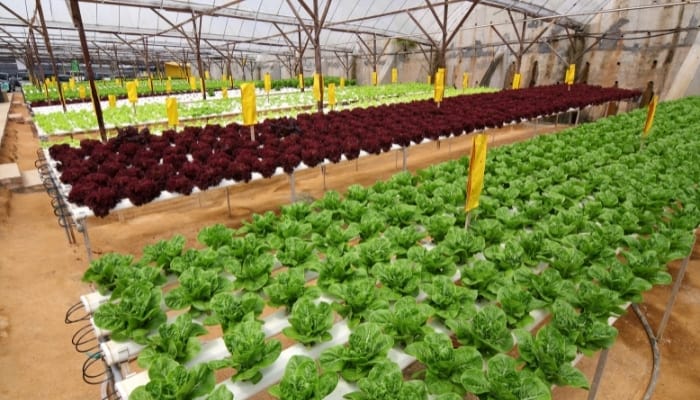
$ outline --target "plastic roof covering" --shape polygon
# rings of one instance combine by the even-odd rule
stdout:
[[[143,47],[143,36],[147,37],[150,56],[155,58],[154,52],[162,59],[171,59],[187,50],[191,60],[193,55],[187,40],[170,23],[180,27],[189,37],[193,37],[192,13],[203,14],[201,51],[204,57],[221,58],[221,54],[213,48],[225,53],[227,47],[235,43],[236,56],[244,53],[289,54],[294,53],[273,23],[277,24],[295,44],[298,39],[298,21],[286,0],[81,0],[79,4],[92,59],[113,57],[115,45],[125,61],[139,57]],[[425,0],[332,0],[320,39],[321,47],[323,51],[362,52],[356,33],[368,36],[409,38],[424,43],[429,42],[408,14],[407,9],[431,35],[439,40],[440,29]],[[603,0],[534,0],[526,1],[504,0],[481,0],[477,7],[491,7],[494,14],[505,13],[502,9],[511,9],[517,19],[524,15],[543,17],[565,15],[556,21],[573,27],[586,25],[609,1]],[[73,24],[68,0],[41,0],[52,46],[57,59],[82,58],[79,39]],[[0,6],[0,57],[22,57],[29,32],[26,22],[34,17],[36,5],[33,0],[13,0],[4,4],[20,17]],[[472,5],[472,1],[460,0],[449,0],[447,29],[455,27]],[[311,26],[312,20],[297,0],[291,0],[298,14]],[[43,37],[35,30],[36,42],[41,53],[45,49]],[[442,17],[443,1],[431,0],[438,15]],[[329,0],[318,0],[320,14]],[[305,0],[310,7],[314,0]],[[40,26],[38,16],[34,26]],[[302,42],[307,37],[302,31]]]

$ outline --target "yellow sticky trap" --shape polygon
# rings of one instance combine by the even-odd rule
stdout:
[[[654,95],[652,99],[648,106],[648,111],[643,131],[643,137],[646,138],[651,130],[653,123],[658,102],[658,95]]]
[[[487,135],[482,133],[474,136],[468,175],[467,190],[467,196],[466,200],[465,211],[469,212],[473,209],[478,207],[480,195],[482,191],[484,182],[484,176],[488,139]]]
[[[165,104],[166,106],[166,110],[168,121],[168,126],[172,127],[178,125],[178,114],[177,99],[174,97],[168,97]]]
[[[166,93],[169,94],[172,92],[172,86],[171,81],[169,78],[166,82],[165,89]]]
[[[74,76],[73,78],[72,76],[70,79],[69,77],[69,86],[71,90],[75,90],[76,85]]]
[[[79,95],[80,99],[85,99],[86,97],[86,90],[84,86],[82,85],[80,86],[79,87]]]
[[[428,75],[427,76],[427,84],[430,85],[432,84],[432,78],[430,74]]]
[[[444,94],[444,78],[445,68],[438,68],[435,76],[434,97],[434,102],[439,103],[443,100]]]
[[[464,89],[468,88],[469,80],[469,74],[466,72],[463,73],[462,82],[462,88]]]
[[[377,72],[375,71],[373,71],[371,75],[371,85],[373,86],[377,86]]]
[[[269,93],[271,90],[271,77],[269,73],[265,73],[264,78],[264,88],[265,92],[269,94]]]
[[[243,111],[243,125],[248,126],[256,124],[257,120],[256,108],[255,91],[255,87],[253,83],[245,83],[240,85],[241,91],[241,99]]]
[[[565,79],[565,83],[571,85],[574,83],[575,79],[575,71],[576,67],[575,64],[570,64],[569,67],[566,72]]]
[[[340,87],[341,89],[345,87],[345,79],[346,78],[342,77],[340,79]]]
[[[320,76],[318,73],[314,73],[313,78],[313,94],[314,98],[317,102],[321,100],[321,81]]]
[[[391,82],[393,83],[397,83],[398,81],[398,72],[397,68],[392,68],[391,75]]]
[[[521,78],[521,74],[519,73],[517,73],[513,75],[512,89],[518,89],[520,88]]]
[[[191,76],[189,78],[189,83],[191,91],[195,91],[196,89],[196,81],[195,77]]]
[[[224,85],[223,84],[221,89],[222,95],[223,100],[228,98],[228,90],[226,86]]]
[[[136,82],[129,82],[126,84],[128,100],[133,104],[135,104],[138,100],[137,86]]]
[[[304,88],[304,81],[303,74],[299,74],[298,77],[298,88],[300,89]]]
[[[328,102],[331,107],[335,106],[336,102],[336,87],[334,83],[330,83],[328,86]]]
[[[110,95],[112,94],[108,95],[108,102],[109,108],[115,108],[116,106],[116,95]]]
[[[209,71],[205,71],[205,79],[208,80],[210,79],[210,73]]]
[[[121,86],[122,82],[120,78],[117,78],[116,81],[116,85]]]

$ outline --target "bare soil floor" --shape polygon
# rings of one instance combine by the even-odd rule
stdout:
[[[81,368],[87,356],[76,352],[71,343],[71,338],[78,326],[64,324],[65,311],[83,294],[92,290],[79,280],[89,264],[82,237],[78,232],[78,244],[69,246],[64,230],[59,227],[46,193],[12,193],[0,189],[0,400],[49,399],[99,399],[100,387],[83,383]],[[203,227],[217,222],[236,227],[253,212],[273,210],[290,201],[289,181],[285,175],[229,189],[232,214],[228,214],[226,190],[210,191],[199,195],[123,211],[102,219],[88,219],[88,230],[93,252],[98,255],[114,251],[130,253],[139,256],[144,245],[178,234],[186,235],[189,245],[194,245],[197,232]],[[661,343],[661,372],[654,396],[658,399],[691,399],[700,397],[700,355],[698,351],[700,324],[695,311],[700,301],[700,244],[695,250],[669,323]],[[610,352],[598,399],[641,399],[651,373],[651,351],[645,334],[635,315],[630,311],[615,323],[620,332],[618,340]],[[402,159],[400,151],[326,167],[325,188],[343,192],[352,182],[367,185],[401,171]],[[28,124],[9,121],[0,157],[0,162],[17,162],[22,170],[32,169],[39,144]],[[464,137],[412,147],[408,153],[408,168],[414,171],[434,163],[467,155],[470,149],[470,138]],[[299,198],[318,198],[324,193],[324,181],[319,167],[297,173],[296,183]],[[657,327],[670,292],[670,287],[658,287],[648,293],[641,308],[653,326]],[[491,131],[493,145],[523,140],[533,136],[533,125]],[[585,399],[588,393],[583,390],[555,389],[554,399]],[[598,356],[581,360],[579,367],[592,379]],[[539,125],[538,133],[558,131],[556,127]],[[13,105],[10,112],[28,114],[23,106]],[[679,261],[670,266],[675,278]]]

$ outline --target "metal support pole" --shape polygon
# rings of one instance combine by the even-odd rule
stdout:
[[[228,216],[231,217],[232,217],[231,207],[230,200],[230,196],[229,189],[227,186],[225,190],[226,192],[227,206],[228,212]]]
[[[92,255],[91,244],[88,232],[87,222],[87,218],[82,218],[75,221],[79,231],[83,233],[84,242],[85,250],[86,248],[88,262],[92,262]]]
[[[683,260],[677,276],[669,299],[666,306],[663,316],[656,334],[657,341],[661,341],[666,327],[671,314],[671,311],[675,302],[676,297],[679,291],[690,259],[692,255],[692,250],[695,246],[697,236],[695,236],[691,250],[690,254]]]
[[[582,110],[580,108],[578,109],[577,110],[575,121],[575,124],[573,125],[577,126],[579,122],[580,118],[580,115]]]
[[[61,83],[58,76],[58,71],[46,25],[42,8],[41,1],[37,0],[36,3],[36,7],[40,20],[42,28],[42,32],[46,48],[52,67],[53,75],[56,81],[56,85],[63,111],[65,113],[67,110],[64,96]]]
[[[407,170],[407,148],[405,147],[402,148],[403,166],[402,168],[404,172],[405,171]]]
[[[74,22],[74,24],[78,30],[88,80],[91,92],[91,97],[93,104],[95,114],[98,124],[99,131],[102,142],[106,142],[107,140],[103,115],[100,101],[95,82],[93,69],[89,52],[80,10],[79,5],[77,0],[71,0],[70,4]]]
[[[609,349],[603,349],[600,354],[597,365],[593,380],[590,387],[589,392],[587,399],[590,400],[595,400],[600,383],[602,379],[609,352]]]
[[[533,135],[536,136],[537,136],[538,132],[538,125],[539,117],[536,117],[535,120],[535,125]]]
[[[323,182],[323,190],[325,191],[327,190],[326,181],[326,164],[322,164],[321,166],[321,170]]]
[[[292,203],[296,202],[296,194],[295,181],[295,177],[294,172],[293,172],[289,174],[289,180],[291,197],[291,201]]]

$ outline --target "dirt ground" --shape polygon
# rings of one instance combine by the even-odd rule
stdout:
[[[65,311],[83,294],[92,290],[79,279],[89,263],[81,234],[76,245],[69,245],[64,230],[58,226],[47,193],[13,193],[0,191],[0,400],[48,399],[96,399],[100,397],[100,387],[83,383],[81,368],[87,356],[75,351],[70,339],[80,324],[64,324]],[[199,229],[217,222],[237,227],[250,213],[274,209],[290,201],[289,181],[285,175],[267,180],[230,188],[231,213],[228,212],[226,190],[211,191],[198,195],[124,211],[103,219],[88,219],[88,231],[94,255],[115,251],[139,255],[144,245],[177,233],[185,235],[191,245]],[[695,318],[700,297],[700,245],[697,245],[660,347],[662,357],[661,370],[654,399],[688,399],[700,396],[700,360],[698,351],[700,320]],[[639,321],[631,310],[615,323],[620,332],[617,342],[610,352],[597,399],[641,399],[651,373],[651,353],[649,344]],[[351,183],[370,184],[401,170],[402,158],[399,151],[326,167],[325,188],[343,191]],[[33,137],[29,125],[10,121],[0,156],[0,162],[17,162],[22,170],[33,169],[39,141]],[[431,143],[411,148],[408,155],[408,168],[414,170],[441,161],[466,155],[470,147],[469,138],[457,138],[437,144]],[[319,167],[297,173],[296,184],[298,197],[317,198],[324,192],[324,181]],[[670,293],[670,287],[657,287],[647,294],[641,308],[656,330]],[[533,135],[533,125],[492,131],[492,144],[498,144],[523,140]],[[584,390],[556,389],[553,397],[558,400],[587,398]],[[583,359],[578,366],[592,379],[597,361],[596,357]],[[11,112],[28,113],[23,106],[13,105]],[[675,278],[680,262],[675,262],[671,268]],[[538,134],[546,130],[540,125]]]

